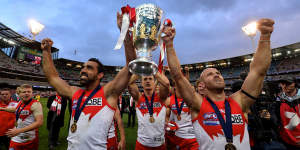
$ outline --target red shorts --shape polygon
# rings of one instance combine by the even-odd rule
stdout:
[[[198,143],[196,139],[196,138],[191,139],[187,139],[181,138],[177,136],[174,134],[165,134],[166,138],[166,143],[168,150],[178,150],[176,149],[185,150],[198,150]]]
[[[115,137],[107,139],[107,150],[118,150],[118,144],[117,139],[118,138]]]
[[[137,141],[136,142],[135,150],[166,150],[165,144],[162,145],[158,147],[151,147],[145,146],[140,143]]]
[[[11,140],[10,143],[10,148],[8,149],[19,150],[38,150],[39,142],[38,138],[35,138],[34,140],[24,143],[18,143]]]

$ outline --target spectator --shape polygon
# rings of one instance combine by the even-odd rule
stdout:
[[[130,96],[129,104],[128,109],[129,107],[128,118],[128,122],[127,127],[128,129],[131,125],[132,129],[135,125],[136,113],[135,106],[135,102],[132,96]],[[132,123],[131,121],[132,119]]]
[[[64,126],[64,117],[67,104],[67,102],[66,98],[63,98],[57,94],[52,96],[51,96],[48,98],[47,107],[49,110],[47,118],[47,128],[49,132],[48,137],[48,144],[49,150],[51,150],[59,144],[58,140],[59,136],[60,128]]]
[[[282,91],[282,92],[279,97],[280,101],[280,102],[277,109],[278,110],[277,115],[279,119],[280,117],[280,135],[283,141],[287,148],[288,149],[299,149],[300,147],[300,118],[299,120],[300,112],[300,90],[298,90],[297,86],[297,82],[295,78],[291,77],[286,77],[281,80],[280,80]]]

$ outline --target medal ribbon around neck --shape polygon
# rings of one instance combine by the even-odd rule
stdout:
[[[153,116],[153,103],[155,95],[155,92],[153,92],[151,99],[151,101],[149,105],[149,101],[146,95],[145,96],[145,92],[144,95],[145,99],[149,114],[151,115],[149,116]]]
[[[218,108],[214,102],[208,97],[207,98],[208,102],[210,103],[215,112],[220,123],[220,125],[221,125],[225,135],[227,143],[233,143],[233,136],[232,125],[231,114],[231,110],[228,100],[225,99],[225,108],[226,124],[224,120],[224,119],[221,114]]]
[[[77,122],[82,111],[88,102],[101,88],[101,87],[99,84],[92,92],[85,101],[81,108],[80,109],[80,105],[84,95],[85,95],[85,92],[83,92],[78,101],[77,104],[75,111],[74,122]]]
[[[16,111],[16,122],[18,121],[19,118],[22,111],[23,111],[24,108],[29,104],[31,103],[32,99],[30,99],[27,103],[24,103],[22,102],[21,105],[17,108],[17,111]],[[21,108],[21,111],[20,108],[22,106],[22,104],[24,104],[24,106]],[[20,111],[19,110],[20,110]]]
[[[179,108],[179,102],[178,102],[176,94],[174,94],[175,96],[175,102],[178,116],[182,115],[181,114],[182,109],[183,109],[184,102],[183,100],[181,104]]]

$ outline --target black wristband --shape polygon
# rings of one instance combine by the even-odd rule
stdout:
[[[258,100],[259,99],[251,95],[242,89],[241,88],[241,92],[250,98],[254,100]]]

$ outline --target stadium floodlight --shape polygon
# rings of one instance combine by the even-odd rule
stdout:
[[[252,37],[256,36],[257,28],[257,23],[256,22],[252,22],[247,25],[242,27],[242,29],[247,36]]]
[[[247,25],[242,27],[243,32],[248,36],[251,38],[253,49],[255,49],[254,38],[256,36],[257,30],[257,24],[256,22],[252,22],[248,24]]]
[[[35,40],[35,36],[41,32],[44,28],[45,26],[37,21],[33,19],[30,19],[28,22],[30,29],[31,32],[33,36],[33,40]]]

